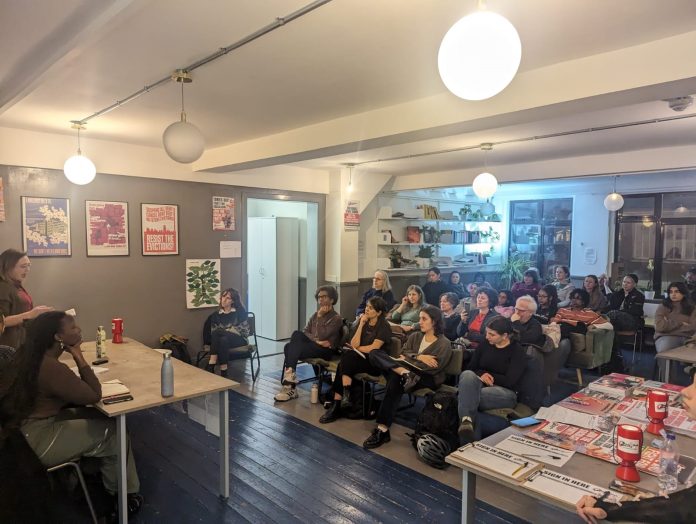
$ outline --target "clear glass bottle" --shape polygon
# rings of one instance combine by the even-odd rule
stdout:
[[[676,436],[672,433],[666,433],[662,443],[662,447],[660,451],[660,472],[658,478],[658,485],[661,492],[671,493],[677,490],[678,486],[678,466],[680,456],[676,442]]]

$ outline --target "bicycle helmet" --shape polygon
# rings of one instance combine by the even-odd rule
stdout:
[[[451,451],[450,445],[443,439],[433,434],[425,434],[417,439],[416,448],[420,459],[430,466],[440,469],[444,469],[447,465],[444,460]]]

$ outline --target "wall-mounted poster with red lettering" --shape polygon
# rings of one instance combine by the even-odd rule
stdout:
[[[178,234],[178,206],[165,204],[146,204],[141,204],[142,220],[142,245],[143,255],[179,255]]]
[[[87,245],[87,256],[129,256],[128,219],[128,204],[123,202],[91,201],[85,201],[86,215]]]

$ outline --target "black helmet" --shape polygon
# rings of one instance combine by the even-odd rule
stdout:
[[[444,469],[447,465],[444,460],[451,451],[450,445],[443,439],[433,434],[425,434],[417,439],[416,448],[419,456],[426,464],[439,469]]]

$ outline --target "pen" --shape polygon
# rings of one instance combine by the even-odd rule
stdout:
[[[521,456],[528,458],[533,458],[546,457],[550,458],[554,460],[561,460],[562,458],[561,456],[551,455],[525,454],[521,454]]]
[[[525,462],[513,471],[511,475],[514,476],[527,467],[529,463],[527,461]]]

